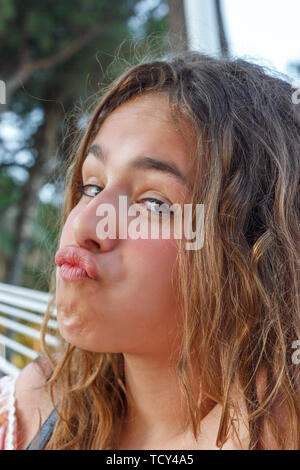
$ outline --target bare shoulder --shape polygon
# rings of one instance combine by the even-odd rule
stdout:
[[[275,398],[272,411],[273,411],[274,417],[281,429],[281,432],[288,434],[289,428],[289,413],[287,404],[283,397],[281,393],[278,393]],[[280,450],[276,441],[271,431],[264,421],[261,431],[259,441],[261,450]],[[267,388],[267,372],[265,368],[261,368],[257,376],[256,386],[257,388],[257,394],[260,405],[261,405],[264,399]]]
[[[238,435],[240,435],[229,440],[227,446],[229,447],[224,446],[224,449],[228,448],[229,449],[233,448],[237,449],[246,450],[250,442],[249,426],[248,419],[248,412],[245,397],[238,383],[237,383],[233,393],[233,398],[235,401],[237,411]],[[274,419],[280,424],[282,432],[288,432],[289,423],[288,420],[288,411],[287,406],[280,394],[278,394],[275,399],[272,409]],[[259,427],[259,446],[261,450],[280,450],[271,430],[263,420],[263,424]],[[265,367],[261,367],[258,372],[256,378],[256,391],[259,404],[262,406],[266,394],[267,386],[267,371]],[[243,437],[240,441],[239,437]]]
[[[15,387],[16,409],[18,433],[18,438],[17,449],[25,449],[28,444],[33,438],[38,431],[40,426],[47,418],[53,409],[53,405],[48,391],[45,386],[48,378],[51,375],[53,368],[49,360],[46,357],[40,356],[37,359],[29,364],[22,370],[17,378]]]

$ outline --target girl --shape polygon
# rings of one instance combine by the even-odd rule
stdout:
[[[53,296],[45,318],[43,334],[56,300],[59,330],[63,343],[62,351],[54,356],[42,341],[49,361],[41,357],[39,361],[44,374],[39,374],[35,362],[23,369],[16,381],[16,401],[18,432],[16,447],[54,449],[298,449],[300,441],[300,411],[299,368],[295,347],[300,338],[299,249],[300,110],[292,101],[293,89],[286,80],[242,59],[217,59],[195,52],[185,52],[169,58],[142,63],[127,70],[105,92],[97,104],[81,142],[69,165],[59,244],[52,277]],[[130,207],[140,210],[139,223],[144,226],[151,219],[151,228],[162,230],[170,221],[174,223],[167,237],[148,237],[124,236],[124,216],[128,224],[136,219],[120,205],[120,196],[124,197]],[[175,222],[182,217],[204,241],[194,249],[186,249],[187,236],[175,237]],[[53,409],[37,440],[31,441],[39,426],[37,403],[42,423]],[[191,219],[184,210],[176,219],[174,206],[184,208],[185,203],[192,207]],[[100,222],[104,206],[108,212],[106,232]],[[204,207],[204,223],[200,225],[198,207]]]

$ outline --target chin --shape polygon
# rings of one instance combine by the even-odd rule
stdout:
[[[74,314],[70,315],[69,314],[65,315],[61,312],[58,312],[58,327],[60,334],[65,341],[70,344],[82,350],[98,353],[115,353],[116,351],[111,346],[103,344],[103,347],[100,347],[101,343],[101,338],[97,338],[97,341],[93,338],[95,331],[87,331],[86,325],[84,325],[84,321]]]

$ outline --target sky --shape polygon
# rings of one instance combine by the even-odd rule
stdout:
[[[222,0],[222,8],[226,31],[230,47],[231,52],[236,55],[251,56],[259,60],[255,60],[275,68],[279,71],[287,74],[293,78],[300,77],[296,73],[290,70],[289,63],[294,62],[300,63],[300,0]]]

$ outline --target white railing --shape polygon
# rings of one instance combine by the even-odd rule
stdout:
[[[0,283],[0,328],[3,327],[9,333],[4,334],[0,333],[0,373],[4,374],[15,375],[21,370],[17,366],[11,363],[7,358],[7,348],[27,358],[34,359],[40,354],[31,347],[26,346],[12,337],[13,332],[19,333],[25,338],[30,338],[39,341],[41,336],[40,329],[35,328],[34,325],[40,326],[43,320],[43,316],[46,310],[49,299],[49,294],[44,292],[3,283]],[[58,339],[54,336],[50,334],[46,334],[45,338],[47,344],[54,346],[58,346]],[[56,309],[54,309],[53,318],[49,319],[48,326],[55,331],[57,330]]]

